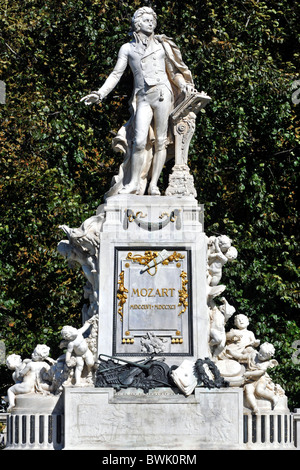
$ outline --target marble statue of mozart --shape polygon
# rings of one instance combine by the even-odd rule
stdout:
[[[130,101],[131,109],[131,116],[129,120],[119,131],[113,142],[113,149],[124,153],[124,160],[120,167],[119,172],[113,179],[111,187],[106,196],[118,194],[144,194],[148,185],[148,195],[161,195],[158,186],[158,180],[168,156],[168,145],[173,141],[169,124],[170,113],[179,102],[196,91],[194,85],[191,72],[183,62],[181,54],[178,48],[171,39],[164,35],[153,34],[157,24],[156,13],[150,7],[142,7],[136,11],[132,19],[132,40],[126,43],[120,48],[116,65],[101,88],[82,98],[87,105],[99,102],[103,99],[115,88],[129,64],[134,78],[134,90]]]

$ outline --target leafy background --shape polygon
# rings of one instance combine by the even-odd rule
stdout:
[[[197,126],[190,150],[190,166],[195,179],[199,202],[205,204],[205,230],[208,235],[226,234],[232,238],[239,253],[238,259],[224,269],[223,280],[227,286],[226,297],[239,313],[245,313],[257,338],[274,344],[279,365],[271,375],[286,391],[291,409],[300,405],[299,365],[292,362],[293,341],[300,340],[298,246],[298,181],[300,124],[298,100],[292,100],[293,84],[299,77],[299,3],[293,0],[271,1],[244,0],[144,1],[88,0],[25,0],[18,2],[0,1],[0,79],[6,83],[6,104],[0,104],[1,121],[0,138],[0,253],[1,290],[0,295],[0,339],[5,342],[6,354],[18,353],[27,358],[37,343],[48,343],[54,358],[58,356],[59,332],[64,324],[80,325],[84,279],[79,269],[71,272],[56,250],[57,244],[64,237],[58,226],[63,223],[76,228],[96,210],[121,162],[120,157],[111,150],[111,138],[129,116],[128,105],[132,84],[131,74],[128,70],[117,87],[101,105],[90,108],[79,103],[81,97],[100,86],[114,65],[119,47],[127,40],[131,17],[138,7],[148,4],[156,10],[158,17],[157,31],[174,38],[193,74],[197,89],[206,91],[212,98],[210,105],[197,117]],[[0,368],[0,385],[2,394],[12,379],[3,364]],[[161,187],[165,188],[166,174],[161,177]]]

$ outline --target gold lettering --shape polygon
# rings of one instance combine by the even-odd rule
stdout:
[[[132,288],[132,292],[131,297],[137,296],[138,297],[142,296],[143,297],[153,297],[157,296],[162,297],[173,297],[176,290],[175,288],[157,288],[154,292],[154,288],[140,288],[142,289],[136,288]]]
[[[155,294],[151,295],[153,290],[152,287],[150,290],[149,288],[148,297],[155,297],[155,295],[153,295]]]
[[[133,288],[132,292],[132,296],[137,295],[139,298],[139,289],[135,289]]]
[[[147,304],[132,304],[131,306],[130,304],[130,309],[145,310],[150,310],[154,309],[161,310],[171,310],[176,309],[176,305],[172,304],[165,305],[163,304],[153,304],[155,305]]]

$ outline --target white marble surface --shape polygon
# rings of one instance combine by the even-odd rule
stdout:
[[[65,388],[65,449],[103,449],[107,450],[134,449],[176,450],[185,449],[236,449],[242,446],[242,422],[243,418],[242,393],[241,389],[205,389],[197,388],[194,395],[189,397],[174,394],[172,390],[164,388],[150,390],[149,394],[144,394],[142,390],[130,389],[117,393],[112,389],[95,389]]]
[[[118,349],[112,341],[122,341],[118,332],[118,338],[114,333],[114,328],[120,328],[116,291],[124,263],[121,259],[119,253],[144,253],[148,250],[160,252],[164,250],[171,254],[175,251],[180,253],[184,253],[186,257],[182,261],[182,271],[187,272],[188,308],[182,315],[182,321],[190,320],[190,325],[184,324],[184,331],[187,336],[183,338],[184,342],[172,345],[172,349],[176,354],[166,359],[169,365],[179,365],[187,354],[193,360],[209,355],[208,337],[209,333],[209,317],[206,301],[206,236],[203,230],[203,207],[190,197],[163,197],[124,195],[109,197],[105,205],[101,207],[106,216],[100,236],[100,247],[99,266],[100,280],[98,353],[112,355]],[[157,285],[156,288],[176,288],[178,293],[178,285],[172,285],[172,275],[160,278],[160,284],[164,281],[166,285]],[[128,357],[133,360],[132,355],[136,352],[130,343],[127,347]],[[162,273],[166,273],[174,263],[167,266],[158,266]],[[124,312],[128,305],[130,292],[124,292],[127,296]],[[124,282],[124,287],[128,290],[129,286]],[[149,288],[155,288],[154,284],[149,284]],[[149,274],[145,273],[146,277],[150,279]],[[139,286],[145,288],[147,284]]]

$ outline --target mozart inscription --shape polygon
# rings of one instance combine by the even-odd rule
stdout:
[[[140,250],[128,251],[117,249],[117,264],[118,268],[115,293],[115,321],[114,336],[115,354],[134,355],[143,355],[147,352],[153,352],[153,348],[160,353],[174,355],[191,355],[191,332],[188,271],[190,270],[190,259],[188,250]]]

